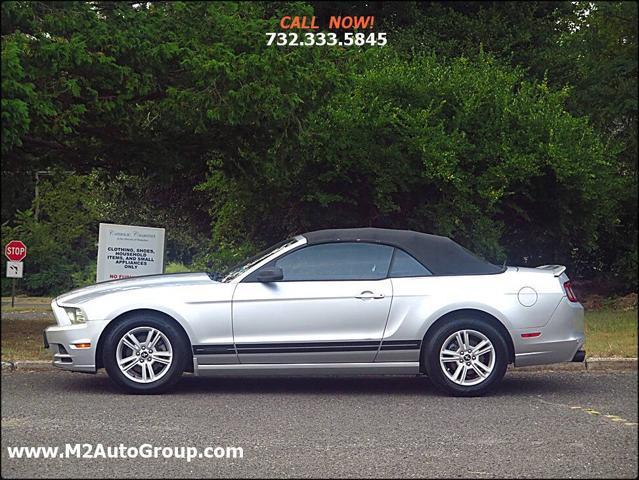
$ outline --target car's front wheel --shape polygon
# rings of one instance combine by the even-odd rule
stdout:
[[[505,374],[508,362],[508,348],[506,342],[500,332],[487,322],[480,319],[452,319],[435,330],[425,344],[423,361],[429,378],[436,386],[450,394],[457,396],[477,396],[485,393],[497,385]]]
[[[103,363],[110,378],[121,388],[132,393],[160,393],[174,384],[180,377],[185,367],[185,361],[188,346],[175,325],[161,317],[150,314],[140,314],[131,316],[118,325],[107,334],[103,351]]]

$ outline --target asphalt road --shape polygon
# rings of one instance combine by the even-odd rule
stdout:
[[[412,377],[295,378],[234,378],[208,379],[185,377],[174,392],[160,396],[129,396],[118,393],[103,373],[96,376],[58,372],[15,372],[2,374],[2,477],[110,477],[121,476],[141,478],[170,477],[457,477],[637,477],[637,372],[509,372],[502,386],[491,397],[465,399],[444,397],[437,393],[427,379]],[[242,459],[134,459],[8,459],[7,446],[62,446],[66,443],[138,446],[147,443],[157,446],[240,446],[245,453]]]

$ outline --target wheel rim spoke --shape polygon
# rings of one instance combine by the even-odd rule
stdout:
[[[124,338],[120,341],[134,352],[136,350],[136,346],[128,340],[125,338]]]
[[[492,370],[488,366],[483,364],[483,363],[478,360],[477,359],[474,363],[474,365],[475,365],[481,369],[484,373],[488,373]]]
[[[493,350],[492,346],[488,346],[483,349],[479,351],[476,353],[474,354],[478,357],[490,352],[494,351]]]
[[[149,346],[154,335],[156,331],[155,329],[149,329],[148,333],[147,334],[146,339],[144,343],[147,346]]]
[[[465,380],[467,371],[467,366],[464,364],[460,364],[460,365],[454,377],[454,380],[460,383],[461,383]]]
[[[139,348],[141,346],[138,339],[137,338],[133,333],[129,333],[127,336],[130,341],[132,341],[135,346]]]
[[[481,371],[477,366],[475,363],[471,363],[471,365],[472,369],[476,372],[478,376],[483,378],[486,374]]]
[[[122,371],[127,371],[137,364],[138,362],[139,357],[134,355],[126,358],[119,361],[120,368],[124,370]]]
[[[459,376],[460,372],[462,371],[465,366],[464,364],[459,364],[455,371],[453,375],[453,379],[456,381]]]
[[[171,344],[167,336],[159,329],[147,326],[133,328],[122,336],[116,348],[116,362],[121,372],[129,379],[137,383],[151,383],[158,380],[168,373],[173,361],[173,352]]]
[[[158,331],[156,331],[156,335],[155,336],[151,342],[149,346],[152,350],[161,338],[160,332]]]
[[[150,358],[152,358],[152,362],[157,362],[162,364],[169,365],[171,362],[170,358],[165,358],[159,357],[156,355],[154,355]]]
[[[485,340],[482,340],[480,343],[473,347],[473,354],[477,355],[477,352],[484,347],[489,344],[489,342]]]
[[[443,350],[440,356],[440,360],[444,362],[457,362],[459,358],[459,356],[458,352],[449,350]]]
[[[155,373],[152,367],[152,363],[151,362],[147,362],[145,365],[148,370],[148,376],[147,378],[151,381],[155,380]]]

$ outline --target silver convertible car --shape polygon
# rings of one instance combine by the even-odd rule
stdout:
[[[133,393],[157,393],[173,385],[185,371],[202,376],[228,375],[393,374],[426,374],[434,384],[452,395],[479,395],[498,385],[511,362],[516,366],[584,360],[583,309],[574,294],[563,266],[549,265],[536,268],[502,267],[486,262],[448,238],[411,231],[365,228],[316,231],[297,236],[274,246],[223,275],[200,273],[159,275],[111,281],[79,289],[57,297],[51,304],[58,324],[44,330],[44,345],[52,350],[55,366],[66,370],[93,373],[104,367],[115,384]]]

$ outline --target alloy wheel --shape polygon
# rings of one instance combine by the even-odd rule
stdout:
[[[171,344],[167,336],[158,329],[146,326],[132,328],[120,338],[116,350],[116,361],[121,372],[132,381],[139,383],[149,383],[157,381],[167,373],[173,362],[173,352]]]
[[[449,380],[461,386],[473,386],[481,383],[489,377],[495,365],[495,348],[487,336],[476,330],[465,329],[454,332],[443,342],[439,356],[441,369]]]

